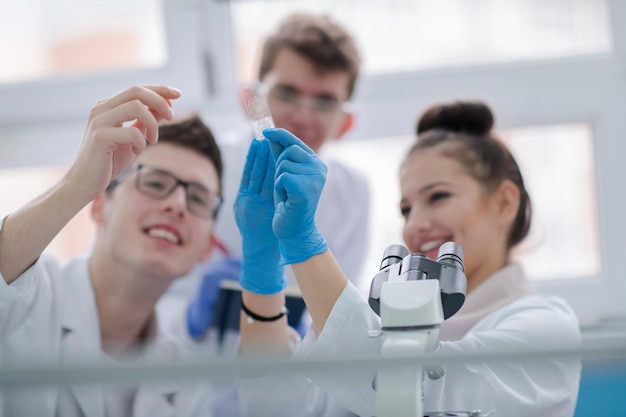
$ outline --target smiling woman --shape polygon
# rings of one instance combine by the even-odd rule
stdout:
[[[523,349],[578,349],[581,339],[577,316],[563,298],[538,294],[521,266],[510,258],[511,249],[525,238],[530,227],[531,205],[519,167],[506,146],[492,134],[493,116],[489,107],[480,102],[461,101],[430,107],[420,119],[417,139],[402,163],[400,171],[401,207],[404,217],[403,237],[410,252],[425,252],[436,260],[439,245],[447,240],[457,243],[463,249],[467,292],[465,303],[454,316],[429,328],[426,349],[437,355],[457,354],[494,356]],[[330,252],[317,243],[320,239],[314,223],[310,221],[317,196],[312,185],[305,194],[292,185],[302,181],[312,184],[326,175],[313,153],[301,153],[294,157],[298,139],[284,135],[285,149],[276,159],[277,178],[289,177],[290,183],[273,182],[274,193],[281,199],[273,217],[260,221],[269,222],[276,234],[281,260],[292,265],[300,289],[314,323],[293,356],[311,359],[330,358],[340,354],[352,358],[380,354],[396,328],[388,327],[383,312],[379,318],[347,279]],[[423,409],[439,413],[455,410],[495,410],[507,416],[549,415],[572,416],[575,407],[580,375],[580,363],[576,359],[547,357],[530,362],[508,357],[500,361],[451,364],[436,378],[423,378],[423,391],[414,393],[423,400]],[[359,369],[347,374],[318,372],[287,380],[282,375],[243,381],[240,390],[245,408],[257,415],[273,415],[276,406],[287,415],[295,415],[304,398],[311,402],[309,410],[326,407],[333,399],[359,415],[383,415],[380,406],[390,399],[379,397],[372,382],[376,377],[376,370]],[[253,328],[241,321],[241,351],[246,355],[289,354],[286,323],[275,322]],[[278,309],[284,301],[282,292],[267,293],[249,285],[243,293],[244,301]],[[242,235],[254,262],[256,248],[265,243],[263,235],[247,234],[244,224]],[[408,300],[402,299],[386,312],[396,319],[405,318]],[[421,344],[397,346],[398,356],[415,354]],[[310,236],[315,245],[298,245],[298,257],[289,261],[292,246]],[[274,282],[271,272],[253,274],[256,281]],[[380,291],[395,291],[391,279]],[[283,221],[291,226],[283,235],[279,226]],[[275,399],[270,406],[265,399],[270,396]],[[275,348],[273,352],[267,347],[269,340]],[[249,196],[239,191],[242,199]]]

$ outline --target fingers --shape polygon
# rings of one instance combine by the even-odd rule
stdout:
[[[121,146],[125,145],[129,147],[134,155],[137,155],[143,151],[147,145],[143,134],[137,129],[120,129],[112,127],[105,127],[98,130],[95,136],[95,140],[98,141],[99,137],[106,138],[114,138],[113,142],[104,140],[100,141],[105,147],[105,152],[113,152],[119,150]]]
[[[291,146],[284,150],[276,163],[276,168],[277,176],[287,173],[302,176],[318,177],[324,182],[327,174],[327,166],[318,158],[316,154],[308,154],[303,148],[296,146]]]
[[[273,164],[268,145],[261,141],[254,139],[250,145],[240,185],[240,191],[256,194],[262,194],[263,198],[267,198],[268,194],[267,188],[269,183],[270,191],[269,195],[271,198],[271,187],[273,183],[273,179],[274,173]]]
[[[281,154],[276,163],[275,200],[281,202],[286,202],[289,200],[297,199],[300,194],[307,193],[308,198],[318,198],[324,185],[327,172],[327,166],[319,159],[315,153],[309,153],[303,148],[297,145],[292,145],[285,149]]]
[[[149,143],[155,143],[158,138],[158,123],[162,120],[171,120],[173,116],[171,105],[171,100],[180,97],[180,91],[166,86],[133,86],[99,102],[91,111],[90,120],[95,122],[94,127],[110,126],[121,127],[127,122],[132,122],[131,127],[139,129]]]
[[[274,188],[275,168],[274,160],[270,153],[269,145],[268,147],[267,145],[263,147],[266,149],[266,154],[265,173],[263,182],[261,190],[261,197],[265,200],[271,200],[273,197]]]
[[[243,192],[248,190],[248,185],[250,181],[250,177],[256,158],[257,151],[259,146],[256,139],[254,139],[249,146],[248,151],[246,158],[242,175],[240,182],[239,191]]]
[[[307,154],[314,154],[314,152],[302,141],[290,132],[284,129],[276,128],[271,128],[263,131],[264,136],[270,141],[270,147],[275,160],[277,160],[285,149],[294,145],[303,149]]]
[[[136,85],[120,92],[106,99],[99,102],[94,109],[95,114],[99,114],[110,110],[124,103],[134,100],[138,100],[147,107],[155,112],[155,117],[160,120],[164,119],[169,120],[173,119],[173,114],[171,110],[171,100],[181,97],[181,91],[167,86],[142,86]]]
[[[255,140],[254,142],[259,143],[255,146],[257,147],[256,156],[250,175],[250,179],[248,189],[252,194],[260,194],[267,171],[266,167],[269,156],[269,151],[268,146],[266,146],[260,141]]]
[[[284,161],[289,160],[298,163],[325,166],[325,165],[312,150],[310,154],[306,149],[305,149],[297,145],[291,145],[284,150],[276,160],[276,166],[278,166]]]
[[[124,103],[94,117],[91,123],[92,128],[96,129],[114,127],[119,128],[123,127],[125,122],[134,121],[131,125],[123,129],[119,129],[120,133],[125,130],[135,130],[140,133],[144,141],[151,143],[155,143],[158,139],[158,122],[150,110],[143,105],[139,100],[133,100]]]

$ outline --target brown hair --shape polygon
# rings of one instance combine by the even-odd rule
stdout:
[[[289,48],[311,61],[321,71],[346,71],[349,75],[348,98],[352,96],[359,71],[361,60],[353,37],[341,26],[326,15],[302,14],[294,14],[284,20],[275,33],[268,38],[263,47],[259,72],[259,79],[263,79],[271,70],[278,53],[284,47]]]
[[[221,153],[214,136],[211,130],[202,120],[199,115],[193,113],[183,118],[159,125],[159,136],[158,143],[168,143],[192,150],[204,156],[212,162],[217,172],[218,176],[220,191],[222,188],[222,179],[223,165],[221,157]]]
[[[425,111],[418,121],[416,131],[419,138],[409,151],[407,157],[418,151],[440,145],[446,145],[445,155],[454,158],[460,162],[474,178],[484,186],[487,191],[493,191],[505,180],[510,180],[518,187],[520,194],[520,205],[509,235],[508,242],[509,249],[523,240],[527,235],[530,229],[532,209],[530,198],[526,189],[520,169],[515,159],[505,144],[492,133],[494,118],[491,109],[482,102],[458,101],[448,104],[440,104],[432,106]]]
[[[205,124],[197,114],[194,113],[187,116],[160,125],[158,135],[158,143],[168,143],[194,151],[205,157],[213,163],[218,175],[219,190],[222,190],[222,179],[223,165],[220,150],[212,132],[209,127]],[[121,179],[129,173],[127,169],[111,181],[107,187],[106,192],[109,193],[116,187]]]

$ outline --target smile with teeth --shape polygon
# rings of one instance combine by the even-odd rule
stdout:
[[[419,249],[420,252],[425,253],[439,247],[443,242],[444,241],[437,240],[433,241],[430,241],[423,244],[421,246]]]
[[[178,236],[174,233],[168,230],[160,228],[152,228],[148,229],[147,233],[151,236],[165,240],[175,244],[179,244],[180,240]]]

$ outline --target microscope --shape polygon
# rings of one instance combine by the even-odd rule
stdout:
[[[391,245],[385,250],[379,271],[372,280],[369,297],[369,305],[381,319],[382,331],[381,356],[390,357],[425,353],[437,344],[440,324],[458,311],[465,301],[466,287],[462,248],[454,242],[445,242],[439,249],[437,260],[433,261],[422,254],[410,254],[403,245]],[[425,373],[430,379],[440,379],[444,374],[443,368],[424,369],[420,363],[402,368],[382,368],[378,371],[375,382],[376,394],[376,409],[378,417],[424,417],[422,384]],[[480,410],[465,412],[436,412],[425,415],[430,417],[451,415],[458,416],[477,417],[481,415]]]

